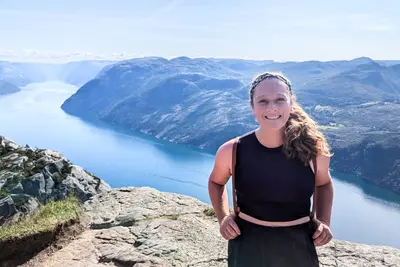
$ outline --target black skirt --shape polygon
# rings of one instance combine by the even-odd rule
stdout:
[[[314,227],[312,222],[299,225],[287,227],[269,227],[257,225],[246,221],[236,216],[236,222],[242,234],[228,242],[228,267],[319,267],[319,262],[316,250],[313,241],[312,236],[314,232]]]

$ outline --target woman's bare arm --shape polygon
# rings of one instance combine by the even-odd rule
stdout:
[[[229,209],[228,196],[226,188],[226,184],[231,176],[231,164],[233,144],[234,140],[230,140],[222,145],[217,151],[213,168],[209,178],[208,187],[210,198],[217,218],[220,224],[223,219],[230,214]]]
[[[316,211],[317,219],[321,221],[330,226],[331,218],[332,207],[334,192],[333,184],[332,179],[329,168],[330,162],[330,157],[324,156],[318,156],[317,160],[316,191]]]

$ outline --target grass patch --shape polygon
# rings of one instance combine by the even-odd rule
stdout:
[[[9,192],[3,189],[0,189],[0,199],[7,197],[9,194]]]
[[[56,226],[71,221],[77,221],[81,215],[82,211],[79,200],[76,197],[72,196],[62,201],[52,201],[43,206],[41,206],[33,213],[25,217],[16,223],[0,227],[0,240],[16,239],[44,232],[52,231]]]
[[[215,216],[215,212],[213,208],[212,207],[208,207],[204,209],[203,212],[206,216]]]

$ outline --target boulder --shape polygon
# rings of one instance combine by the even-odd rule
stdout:
[[[82,203],[94,195],[112,189],[109,185],[101,179],[79,167],[75,165],[67,159],[59,152],[46,149],[33,149],[28,146],[23,147],[8,139],[0,135],[0,197],[6,197],[2,203],[0,210],[0,214],[11,216],[18,212],[33,212],[39,205],[48,203],[49,201],[65,199],[68,195],[74,195],[78,197]]]
[[[3,222],[4,222],[4,220],[15,214],[17,211],[15,207],[13,199],[9,196],[3,197],[5,198],[0,199],[0,223]]]

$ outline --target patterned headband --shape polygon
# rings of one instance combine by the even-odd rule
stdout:
[[[260,83],[264,80],[269,79],[278,79],[283,82],[287,85],[290,93],[292,93],[292,89],[290,81],[282,75],[273,73],[268,73],[268,72],[260,75],[252,82],[251,87],[251,92],[253,92],[254,88]]]

